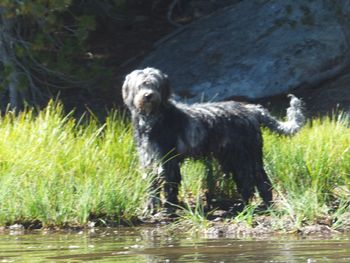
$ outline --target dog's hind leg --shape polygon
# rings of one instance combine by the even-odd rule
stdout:
[[[266,173],[262,165],[256,169],[256,176],[257,184],[257,188],[261,197],[263,200],[266,207],[269,207],[272,203],[272,186],[271,182]]]

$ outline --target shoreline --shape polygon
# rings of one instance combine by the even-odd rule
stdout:
[[[21,222],[6,226],[0,226],[0,234],[29,234],[38,231],[42,231],[50,233],[63,232],[70,232],[93,231],[98,229],[123,228],[150,228],[157,232],[172,235],[179,233],[186,233],[190,235],[197,235],[210,238],[226,238],[230,237],[241,238],[255,238],[262,237],[264,238],[277,235],[287,236],[296,236],[303,237],[310,236],[327,237],[341,235],[350,233],[350,219],[345,223],[335,229],[332,228],[331,221],[327,220],[315,222],[314,224],[309,224],[305,223],[298,227],[295,226],[293,222],[286,220],[275,220],[272,216],[264,215],[260,215],[255,217],[253,221],[249,224],[245,221],[235,222],[236,218],[222,218],[218,217],[212,220],[206,220],[206,226],[191,224],[188,222],[182,221],[175,218],[167,217],[145,221],[139,219],[126,223],[107,222],[106,224],[96,224],[96,222],[89,222],[85,225],[46,226],[44,227],[40,224],[34,225],[27,222],[19,223]],[[102,218],[98,220],[106,222]]]

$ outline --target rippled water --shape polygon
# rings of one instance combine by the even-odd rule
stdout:
[[[120,228],[116,229],[101,229],[93,231],[49,233],[38,231],[27,234],[17,231],[0,234],[0,262],[80,262],[84,261],[107,262],[232,262],[350,262],[350,236],[335,237],[331,239],[311,238],[304,239],[290,236],[280,237],[245,239],[223,238],[196,238],[179,235],[173,236],[162,234],[152,228]]]

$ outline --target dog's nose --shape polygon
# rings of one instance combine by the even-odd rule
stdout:
[[[153,95],[153,93],[149,92],[145,93],[144,96],[145,100],[149,101],[150,100],[152,99]]]

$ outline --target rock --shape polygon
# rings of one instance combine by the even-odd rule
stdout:
[[[14,224],[8,227],[10,228],[8,229],[13,230],[23,230],[24,228],[24,226],[20,224]]]
[[[350,61],[350,56],[346,56],[349,46],[350,24],[345,16],[350,16],[350,6],[349,1],[333,0],[317,1],[289,0],[243,0],[236,4],[218,11],[206,17],[200,19],[185,27],[178,33],[164,41],[150,54],[145,58],[140,67],[150,66],[158,68],[167,73],[171,81],[174,92],[182,98],[186,97],[188,101],[215,100],[221,100],[236,96],[254,99],[288,92],[303,85],[317,85],[321,82],[339,74]]]

